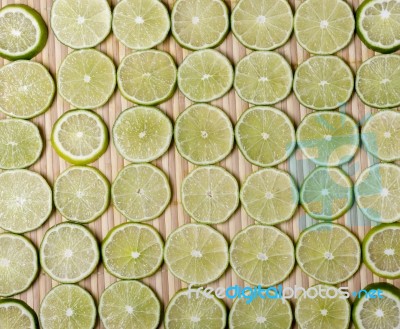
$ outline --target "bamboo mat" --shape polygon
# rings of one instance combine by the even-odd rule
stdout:
[[[183,179],[194,167],[181,157],[172,145],[167,154],[154,163],[168,174],[173,190],[173,197],[170,205],[161,217],[150,222],[165,238],[178,227],[191,221],[185,213],[181,204],[179,190]],[[52,185],[57,176],[70,165],[57,156],[50,143],[51,129],[57,118],[70,109],[70,105],[58,95],[50,110],[32,121],[40,127],[45,140],[45,149],[40,160],[29,169],[41,173]],[[165,307],[175,292],[186,285],[169,273],[165,264],[156,274],[142,281],[153,288]],[[49,37],[46,47],[34,60],[47,66],[54,77],[62,61],[71,50],[57,41],[49,27]],[[42,271],[32,287],[17,297],[25,301],[37,311],[42,300],[48,291],[58,284]],[[101,170],[111,182],[116,178],[118,172],[127,164],[110,143],[107,152],[93,165]],[[337,54],[348,62],[354,72],[362,62],[373,56],[374,52],[366,48],[356,35],[350,45]],[[247,162],[236,147],[230,156],[220,164],[234,174],[241,183],[252,172],[259,169]],[[97,300],[106,287],[117,280],[100,265],[89,278],[79,284],[92,293]],[[111,228],[126,221],[111,205],[107,212],[100,219],[88,225],[100,242]],[[290,159],[278,167],[289,171],[301,185],[305,176],[314,168],[313,164],[302,156],[301,152],[297,149]],[[372,225],[355,206],[337,222],[352,230],[361,240]],[[254,222],[240,207],[232,218],[224,224],[215,226],[230,242],[236,233]],[[116,91],[110,102],[96,112],[102,116],[110,130],[119,112],[133,106]],[[212,103],[227,112],[233,123],[249,106],[231,90],[230,94]],[[295,240],[302,230],[315,222],[300,208],[292,219],[278,226]],[[376,161],[362,147],[351,162],[342,167],[354,181],[362,171]],[[293,35],[289,42],[278,50],[291,64],[294,69],[310,56],[297,43]],[[218,49],[235,64],[249,52],[230,33]],[[111,35],[97,48],[111,57],[117,65],[131,51],[118,42],[115,36]],[[292,92],[288,98],[275,106],[288,114],[297,126],[306,114],[311,112],[300,105]],[[374,110],[362,104],[355,93],[351,100],[340,110],[346,112],[362,125]],[[354,277],[341,285],[357,290],[372,282],[387,281],[372,274],[363,264]],[[190,103],[181,93],[177,91],[173,98],[159,107],[174,120]],[[23,1],[1,0],[1,7],[13,3],[24,3],[38,10],[48,24],[53,0],[27,0]],[[40,229],[26,234],[38,247],[47,229],[64,220],[55,210],[51,217]],[[183,49],[169,36],[159,49],[169,52],[179,65],[189,52]],[[316,283],[296,267],[288,279],[284,281],[284,286],[300,286],[307,287]],[[209,285],[226,287],[237,284],[244,286],[244,282],[233,273],[232,269],[228,269],[221,279]],[[347,0],[354,10],[359,6],[359,0]],[[292,9],[297,8],[301,0],[291,0]],[[230,8],[234,7],[236,0],[226,1]],[[174,0],[165,0],[171,10]],[[400,280],[388,281],[400,287]],[[111,6],[115,6],[118,0],[110,0]],[[0,59],[1,66],[7,62]],[[97,328],[103,328],[99,322]],[[0,113],[0,120],[5,117]]]

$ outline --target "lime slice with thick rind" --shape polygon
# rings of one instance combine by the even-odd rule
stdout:
[[[217,280],[225,271],[229,264],[228,245],[222,234],[209,226],[201,224],[187,224],[180,227],[174,231],[168,236],[165,247],[164,258],[170,272],[179,279],[190,284],[203,285]]]
[[[21,300],[9,298],[10,299],[0,299],[0,322],[2,325],[2,329],[35,329],[39,328],[38,319],[36,314],[32,308],[23,301]]]
[[[229,15],[227,5],[221,0],[178,0],[175,3],[171,13],[172,34],[178,43],[184,47],[193,50],[197,50],[216,47],[222,42],[229,31]]]
[[[296,146],[295,131],[293,124],[287,115],[283,112],[275,108],[269,107],[251,107],[241,115],[235,127],[235,138],[242,155],[252,164],[262,167],[271,167],[283,162],[288,159],[293,152]]]
[[[302,121],[298,127],[296,134],[297,139],[297,143],[303,154],[314,163],[321,166],[339,166],[350,161],[354,156],[358,149],[359,143],[359,129],[356,122],[349,116],[340,112],[328,112],[322,111],[309,114]]]
[[[236,38],[247,48],[255,50],[273,50],[285,44],[289,39],[293,29],[293,15],[292,10],[289,4],[286,0],[240,0],[233,10],[231,17],[232,30]]]
[[[233,239],[230,248],[230,264],[235,272],[240,278],[249,283],[256,286],[269,287],[283,281],[289,276],[293,269],[295,264],[294,247],[293,243],[289,237],[281,231],[273,226],[251,225],[238,233]]]
[[[143,224],[129,223],[125,223],[113,228],[106,236],[102,243],[102,258],[106,269],[113,275],[121,279],[139,279],[153,275],[158,270],[162,263],[163,259],[163,249],[164,243],[159,233],[153,227]]]
[[[282,55],[274,52],[254,52],[244,58],[236,65],[235,72],[234,86],[237,93],[243,100],[252,104],[259,105],[270,105],[275,104],[283,100],[290,94],[293,80],[293,73],[289,64]]]

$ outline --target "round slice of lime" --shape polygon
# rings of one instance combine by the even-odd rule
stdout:
[[[39,327],[37,315],[33,309],[23,301],[21,300],[9,298],[5,298],[0,300],[0,322],[2,325],[2,329],[38,329]]]

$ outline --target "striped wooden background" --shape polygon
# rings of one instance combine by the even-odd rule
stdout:
[[[173,189],[173,200],[163,216],[150,222],[165,238],[176,228],[191,221],[182,208],[179,191],[182,180],[194,167],[181,157],[172,145],[169,152],[154,163],[168,173]],[[32,121],[40,127],[46,142],[44,152],[40,160],[29,169],[40,173],[52,184],[57,176],[70,165],[59,158],[52,148],[50,142],[51,129],[57,118],[70,109],[70,105],[57,96],[50,110]],[[157,274],[143,281],[154,289],[165,306],[174,293],[186,285],[169,273],[164,264]],[[47,66],[54,77],[62,61],[71,50],[57,41],[50,29],[47,46],[34,60]],[[22,294],[16,297],[24,300],[37,311],[41,301],[49,290],[58,284],[42,271],[32,287]],[[356,35],[350,45],[337,54],[348,63],[355,72],[362,62],[373,56],[374,52],[366,48]],[[111,144],[106,153],[93,165],[98,168],[112,181],[116,178],[117,173],[127,164]],[[101,264],[94,273],[80,284],[97,298],[116,279],[105,271]],[[258,168],[245,161],[236,147],[231,155],[220,164],[234,174],[242,183],[247,176]],[[299,149],[291,156],[293,157],[278,167],[290,172],[300,185],[304,178],[315,166],[309,161],[304,159]],[[88,226],[96,235],[100,242],[109,230],[126,220],[111,206],[102,217]],[[351,210],[337,221],[351,229],[361,240],[370,228],[371,222],[366,219],[354,205]],[[102,115],[110,130],[119,112],[132,106],[117,90],[110,102],[95,112]],[[243,209],[239,209],[229,221],[215,227],[230,241],[237,232],[254,222],[246,214]],[[241,113],[247,109],[249,105],[242,101],[232,89],[229,94],[213,103],[226,111],[235,123]],[[278,226],[295,240],[303,229],[313,224],[313,220],[300,207],[293,219]],[[310,56],[297,43],[293,35],[289,42],[278,50],[291,64],[294,69]],[[249,52],[230,33],[218,49],[235,64]],[[351,163],[342,166],[354,181],[362,171],[376,161],[361,148]],[[97,48],[112,57],[116,65],[131,51],[118,42],[115,36],[111,35]],[[285,100],[275,106],[287,113],[297,125],[306,114],[310,111],[300,105],[293,93]],[[362,104],[355,93],[349,103],[339,110],[346,112],[361,124],[374,110]],[[180,92],[176,92],[173,98],[159,107],[174,120],[187,107],[191,104]],[[372,273],[363,265],[353,278],[343,284],[351,289],[359,289],[372,282],[385,281]],[[14,3],[23,3],[35,8],[48,23],[53,0],[1,0],[1,7]],[[169,52],[179,65],[190,51],[182,49],[170,35],[158,49]],[[54,211],[50,219],[39,230],[26,234],[38,247],[46,230],[63,220],[60,214]],[[283,285],[307,287],[314,284],[314,280],[309,278],[297,267]],[[209,286],[228,286],[236,284],[243,285],[243,281],[236,276],[230,268],[221,279]],[[359,6],[359,0],[347,0],[354,10]],[[290,0],[293,10],[300,4],[301,0]],[[225,0],[231,9],[236,5],[236,0]],[[163,1],[172,9],[174,0]],[[111,0],[109,5],[114,6],[119,1]],[[394,284],[400,287],[400,280],[395,280]],[[1,58],[0,65],[7,64]],[[0,113],[0,119],[5,117]],[[103,328],[99,322],[98,328]]]

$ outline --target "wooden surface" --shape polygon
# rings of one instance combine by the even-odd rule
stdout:
[[[182,158],[172,144],[168,153],[154,163],[168,174],[173,190],[173,199],[163,216],[150,222],[165,238],[176,228],[191,221],[185,213],[181,204],[179,189],[183,179],[194,167]],[[45,140],[45,149],[39,161],[29,169],[41,173],[52,185],[57,176],[70,165],[59,158],[52,148],[49,140],[53,124],[64,112],[70,109],[70,105],[58,95],[49,111],[32,121],[40,127]],[[185,285],[168,272],[167,268],[164,264],[157,273],[143,281],[154,289],[165,307],[174,293]],[[54,77],[62,61],[71,50],[57,41],[49,28],[50,33],[46,48],[34,60],[47,66]],[[42,271],[32,287],[22,294],[15,297],[24,300],[37,311],[41,301],[49,290],[57,284]],[[356,35],[350,45],[337,54],[348,63],[355,72],[362,62],[373,56],[374,52],[366,48]],[[101,170],[112,183],[118,172],[127,164],[117,152],[114,146],[110,145],[106,153],[93,165]],[[252,172],[258,169],[248,163],[235,147],[230,156],[220,164],[234,174],[241,183]],[[111,205],[107,212],[95,222],[88,225],[100,242],[112,227],[126,221]],[[315,166],[304,158],[298,148],[290,159],[278,167],[290,172],[300,185],[304,178]],[[337,222],[352,230],[361,240],[372,225],[355,206]],[[94,273],[80,284],[94,295],[95,299],[116,279],[105,271],[101,264]],[[119,112],[132,106],[117,90],[108,104],[95,111],[103,117],[110,130]],[[215,227],[230,241],[235,234],[253,222],[240,207],[230,220]],[[213,103],[229,114],[231,120],[235,123],[242,112],[248,108],[248,104],[243,102],[232,89],[229,94]],[[302,230],[315,222],[299,207],[293,219],[278,226],[295,240]],[[310,56],[296,42],[293,34],[290,41],[278,50],[291,64],[294,69]],[[235,64],[249,52],[230,33],[218,49]],[[354,181],[362,171],[376,161],[361,148],[352,161],[342,167]],[[112,57],[116,65],[132,51],[124,47],[112,34],[97,48]],[[286,100],[275,106],[288,114],[297,125],[310,110],[300,106],[293,93]],[[345,111],[362,125],[373,110],[362,104],[355,94],[341,111]],[[178,90],[172,99],[159,106],[173,121],[190,103]],[[363,265],[354,277],[341,285],[358,290],[371,282],[386,281],[374,275]],[[29,0],[21,1],[1,0],[1,6],[13,3],[24,3],[38,10],[48,24],[53,0]],[[179,65],[190,51],[182,49],[170,35],[158,49],[169,52]],[[55,210],[50,218],[39,230],[26,234],[38,247],[47,229],[64,220]],[[300,286],[307,287],[315,283],[296,267],[288,279],[284,282],[284,286]],[[227,287],[234,284],[245,285],[229,268],[222,278],[210,285]],[[359,0],[348,1],[355,11],[359,4]],[[302,2],[291,0],[291,5],[294,10]],[[167,0],[166,3],[171,10],[174,0]],[[231,9],[237,1],[226,1]],[[118,1],[113,0],[109,2],[113,7]],[[400,287],[400,280],[395,280],[394,284]],[[1,66],[7,62],[0,59]],[[99,322],[98,328],[103,328]],[[1,120],[5,116],[0,114]]]

